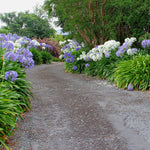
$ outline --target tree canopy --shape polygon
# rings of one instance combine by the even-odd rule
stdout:
[[[7,27],[6,25],[5,29],[8,29],[9,32],[15,33],[22,36],[27,36],[31,38],[34,37],[40,38],[49,37],[55,33],[55,30],[51,28],[49,23],[47,19],[45,18],[41,18],[41,17],[34,14],[35,13],[30,13],[26,11],[25,13],[21,12],[17,13],[15,12],[0,14],[0,18],[2,22],[6,23]]]
[[[74,37],[78,36],[77,37],[84,40],[88,45],[92,45],[94,46],[103,43],[107,40],[113,39],[118,40],[122,42],[124,38],[131,36],[137,37],[145,33],[150,31],[150,4],[149,0],[120,0],[75,0],[45,0],[44,7],[47,11],[50,16],[55,16],[59,18],[58,24],[62,27],[64,31],[72,33]]]

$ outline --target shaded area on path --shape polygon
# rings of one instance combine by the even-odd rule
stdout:
[[[36,66],[32,70],[27,72],[27,79],[32,82],[34,97],[32,101],[32,111],[25,114],[25,120],[18,122],[19,126],[14,136],[10,137],[10,143],[13,150],[30,150],[31,148],[34,150],[150,150],[150,101],[148,92],[128,91],[119,89],[105,81],[98,80],[94,78],[83,75],[65,73],[61,63],[52,63],[54,64]]]

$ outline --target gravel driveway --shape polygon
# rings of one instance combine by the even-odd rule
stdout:
[[[128,91],[119,89],[104,80],[97,80],[96,78],[90,77],[80,74],[75,74],[65,73],[61,63],[55,63],[48,65],[42,65],[36,66],[31,70],[27,72],[27,79],[32,82],[34,97],[31,103],[33,111],[25,113],[24,117],[24,121],[18,120],[18,130],[16,130],[14,135],[10,137],[10,147],[14,150],[87,150],[150,150],[150,100],[148,92],[134,91]]]

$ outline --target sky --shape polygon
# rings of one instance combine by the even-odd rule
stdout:
[[[16,11],[14,12],[25,12],[26,10],[30,10],[28,11],[33,12],[35,6],[38,5],[42,5],[44,4],[44,0],[3,0],[3,1],[0,5],[0,13],[5,13],[12,12]],[[55,26],[53,23],[51,25],[57,30],[61,29],[60,28]],[[4,25],[1,21],[0,24],[0,28],[3,24]],[[56,20],[56,18],[52,19],[55,20]]]
[[[0,5],[0,13],[11,12],[15,11],[18,12],[28,10],[33,11],[34,5],[35,7],[38,3],[38,5],[42,5],[44,2],[44,0],[3,0],[3,1]]]

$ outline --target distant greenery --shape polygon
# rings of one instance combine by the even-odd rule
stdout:
[[[24,36],[28,36],[30,38],[34,37],[41,38],[48,37],[54,35],[55,31],[55,30],[51,28],[47,19],[46,18],[42,18],[38,16],[33,13],[25,12],[26,13],[20,12],[17,14],[14,12],[10,12],[12,13],[8,13],[0,14],[0,20],[5,23],[6,23],[6,27],[3,27],[2,32],[2,33],[5,32],[16,33],[17,35]]]

